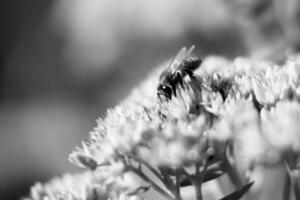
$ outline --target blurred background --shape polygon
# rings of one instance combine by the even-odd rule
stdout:
[[[0,24],[1,30],[0,43],[0,196],[2,200],[12,200],[26,195],[31,185],[38,181],[45,181],[62,173],[78,171],[78,168],[67,162],[67,156],[88,134],[96,124],[96,119],[104,115],[106,109],[117,104],[158,65],[173,56],[183,46],[196,45],[195,55],[202,57],[212,54],[233,58],[237,56],[248,56],[278,60],[288,52],[297,51],[299,47],[299,33],[300,9],[298,0],[291,0],[287,3],[280,0],[188,0],[184,1],[160,0],[145,1],[135,0],[126,1],[108,0],[28,0],[24,1],[12,0],[2,0],[0,8]]]

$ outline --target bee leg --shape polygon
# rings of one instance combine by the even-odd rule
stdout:
[[[188,70],[184,70],[187,72],[184,72],[188,75],[191,80],[196,80],[196,77],[194,73],[192,72],[194,71]]]
[[[175,97],[176,97],[177,93],[176,95],[176,85],[174,83],[172,86],[172,91]],[[171,95],[170,94],[170,96],[171,96]]]
[[[179,69],[176,73],[176,78],[174,79],[178,80],[178,82],[183,89],[183,77],[184,75]]]
[[[195,78],[194,73],[190,70],[186,70],[184,71],[191,79]]]
[[[182,88],[184,88],[183,81],[182,77],[180,80],[179,78],[179,83]]]
[[[162,99],[160,94],[158,93],[157,95],[160,102],[162,102]]]

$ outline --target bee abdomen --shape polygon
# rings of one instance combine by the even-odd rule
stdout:
[[[180,67],[183,69],[193,71],[197,69],[200,65],[202,62],[202,60],[196,57],[189,57],[185,59],[182,62]]]

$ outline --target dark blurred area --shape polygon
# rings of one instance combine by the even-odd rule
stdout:
[[[16,199],[27,194],[31,185],[38,181],[46,181],[54,176],[78,170],[67,161],[67,156],[81,140],[85,139],[96,124],[96,119],[104,115],[106,109],[115,105],[120,101],[159,64],[171,57],[183,46],[196,45],[195,55],[203,57],[209,54],[216,54],[231,58],[242,55],[258,56],[273,55],[273,50],[279,46],[280,53],[289,46],[298,51],[299,43],[299,8],[297,0],[291,0],[289,4],[279,0],[256,1],[244,0],[213,0],[161,1],[157,0],[144,2],[137,0],[128,1],[104,0],[74,0],[70,1],[38,0],[19,1],[15,0],[2,0],[0,8],[1,21],[0,50],[0,73],[1,77],[0,106],[0,199]]]

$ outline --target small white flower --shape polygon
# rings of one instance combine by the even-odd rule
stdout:
[[[269,88],[268,85],[267,85],[260,81],[256,79],[252,79],[253,88],[254,92],[255,95],[257,100],[262,104],[271,105],[275,103],[276,99],[276,97],[272,88]]]
[[[289,83],[292,84],[296,82],[299,82],[300,70],[300,63],[295,60],[288,60],[286,64],[285,65],[286,67],[285,68],[286,72],[289,77]]]
[[[274,108],[269,111],[263,110],[261,114],[262,122],[262,126],[263,132],[268,142],[269,142],[281,152],[283,153],[292,151],[293,152],[300,153],[300,107],[299,103],[295,102],[289,102],[278,102]]]
[[[201,89],[198,84],[199,84],[199,82],[195,80],[191,80],[188,84],[184,83],[184,88],[180,87],[176,90],[176,96],[172,97],[171,101],[163,105],[167,108],[165,108],[171,116],[168,116],[181,120],[189,120],[194,115],[198,115],[199,113],[199,108],[198,108],[201,102]]]

